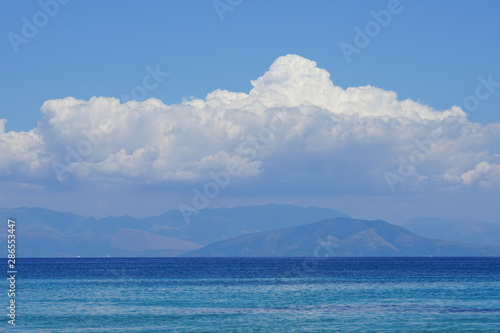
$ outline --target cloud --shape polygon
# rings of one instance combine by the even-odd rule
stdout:
[[[43,167],[48,161],[44,156],[44,151],[45,149],[43,139],[38,133],[36,129],[28,132],[17,132],[11,131],[6,133],[5,130],[6,119],[0,119],[0,175],[6,176],[10,176],[17,173],[21,173],[27,175]]]
[[[494,185],[500,185],[500,164],[491,164],[485,161],[484,161],[477,164],[473,169],[466,172],[461,175],[461,179],[465,185],[469,185],[477,183],[484,187],[488,187]]]
[[[457,106],[441,112],[411,100],[398,100],[395,92],[370,86],[343,88],[334,85],[328,72],[317,67],[316,63],[296,55],[287,55],[277,59],[263,76],[251,82],[254,88],[248,93],[217,90],[207,95],[205,99],[186,100],[179,104],[165,105],[162,101],[152,98],[142,102],[132,101],[121,104],[118,98],[94,97],[87,101],[70,97],[46,101],[41,108],[43,115],[36,128],[28,132],[4,132],[5,119],[0,121],[0,176],[14,176],[23,181],[43,183],[49,179],[70,182],[102,181],[107,182],[129,182],[134,184],[165,183],[195,183],[209,179],[209,174],[223,169],[229,164],[237,164],[242,170],[235,177],[267,188],[330,193],[385,193],[388,189],[384,173],[398,169],[401,158],[409,161],[418,149],[423,160],[401,185],[402,190],[430,186],[474,186],[480,183],[498,182],[500,158],[487,149],[500,138],[500,124],[483,125],[469,122],[465,113]],[[439,142],[431,139],[436,130],[442,133]]]

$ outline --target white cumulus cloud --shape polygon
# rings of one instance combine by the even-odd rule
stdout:
[[[414,151],[420,151],[421,158],[414,172],[399,185],[406,187],[457,184],[470,187],[479,182],[498,182],[500,157],[489,152],[488,147],[500,139],[500,124],[483,125],[469,122],[464,112],[456,106],[441,112],[411,100],[398,100],[395,92],[370,86],[343,88],[334,85],[327,71],[317,67],[315,62],[296,55],[287,55],[277,59],[264,75],[251,82],[253,86],[249,93],[217,90],[200,99],[188,100],[179,104],[167,105],[154,97],[143,102],[131,101],[122,104],[116,97],[94,97],[87,101],[70,97],[46,101],[41,109],[43,116],[36,128],[28,132],[4,132],[4,120],[0,120],[0,175],[15,175],[20,178],[37,178],[40,183],[48,177],[76,181],[127,181],[139,184],[157,182],[194,182],[209,179],[209,173],[223,170],[228,164],[241,166],[241,171],[234,177],[253,180],[269,187],[288,186],[297,190],[314,188],[337,193],[349,193],[355,191],[382,192],[388,190],[384,173],[398,170],[400,157],[407,160],[415,157]],[[431,134],[439,130],[442,135],[439,142],[433,140]]]
[[[484,161],[477,164],[473,169],[466,172],[461,175],[461,178],[464,184],[469,185],[474,183],[478,183],[483,186],[500,185],[500,164],[491,164],[485,161]]]

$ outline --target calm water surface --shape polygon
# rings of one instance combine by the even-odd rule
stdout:
[[[42,332],[319,332],[345,331],[382,332],[500,332],[500,258],[215,258],[106,258],[94,259],[77,258],[73,259],[18,259],[17,302],[17,316],[15,331]],[[7,316],[4,317],[3,330],[8,331]],[[8,299],[3,296],[4,310]]]

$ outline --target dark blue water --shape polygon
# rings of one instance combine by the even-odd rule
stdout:
[[[20,259],[18,265],[16,330],[38,332],[306,332],[356,331],[385,332],[500,332],[500,258],[215,258],[111,258],[91,259],[77,258],[73,259]],[[1,327],[9,329],[6,315]]]

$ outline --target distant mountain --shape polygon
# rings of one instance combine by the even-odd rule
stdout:
[[[433,239],[441,239],[458,242],[486,244],[496,246],[500,246],[500,226],[470,219],[454,219],[456,220],[428,217],[420,217],[409,220],[403,227],[421,236]]]
[[[307,224],[315,220],[347,216],[342,213],[331,209],[315,207],[306,208],[290,205],[267,204],[267,205],[248,206],[229,208],[218,208],[201,210],[198,214],[193,214],[186,223],[182,215],[178,210],[170,211],[157,216],[144,218],[139,220],[140,229],[138,223],[126,225],[129,228],[136,228],[156,234],[175,238],[203,245],[245,234]],[[121,225],[122,218],[109,218],[101,220],[111,226]]]
[[[305,208],[293,205],[279,204],[266,204],[268,205],[246,206],[227,208],[208,209],[201,212],[200,216],[222,216],[240,221],[250,227],[262,231],[267,231],[282,228],[303,225],[315,221],[340,217],[350,217],[342,212],[326,208],[312,207]]]
[[[95,256],[100,257],[108,255],[113,256],[176,256],[184,252],[194,250],[208,244],[237,236],[276,228],[294,226],[311,222],[307,217],[323,219],[346,215],[334,210],[314,207],[306,208],[289,205],[271,205],[211,209],[203,210],[186,222],[179,211],[169,211],[161,215],[139,219],[128,216],[103,218],[99,219],[37,208],[0,209],[0,220],[5,221],[9,218],[16,220],[18,257],[40,257]],[[6,227],[0,233],[0,254],[6,254]]]
[[[244,235],[211,244],[197,250],[183,254],[182,256],[201,257],[263,257],[272,256],[276,257],[351,256],[491,256],[500,256],[500,248],[486,245],[463,244],[446,241],[428,239],[417,235],[405,229],[380,220],[370,221],[345,218],[335,218],[301,226]]]

